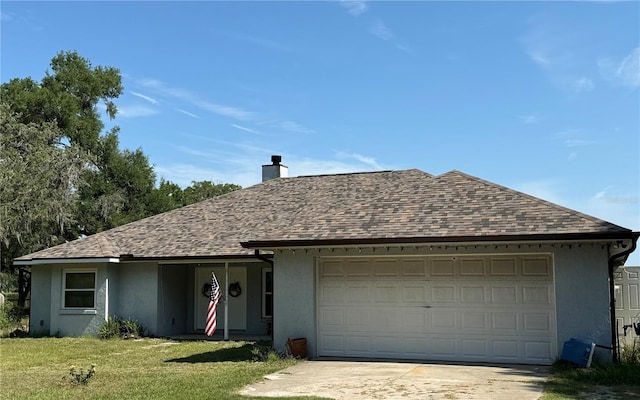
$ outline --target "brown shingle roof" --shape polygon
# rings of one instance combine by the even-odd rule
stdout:
[[[118,227],[95,235],[24,256],[17,260],[104,257],[118,257],[126,254],[148,258],[214,257],[252,254],[251,250],[242,248],[240,242],[295,241],[321,241],[396,240],[416,238],[439,240],[458,237],[474,238],[555,235],[625,234],[632,231],[616,225],[456,171],[436,176],[413,170],[309,176],[276,179],[195,204]]]

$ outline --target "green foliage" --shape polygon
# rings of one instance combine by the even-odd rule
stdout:
[[[68,375],[63,378],[63,380],[67,381],[70,385],[74,386],[79,385],[87,385],[90,379],[94,376],[96,371],[95,364],[91,364],[90,368],[86,372],[81,368],[78,370],[75,366],[71,366]]]
[[[185,205],[187,205],[202,201],[206,199],[222,195],[242,188],[241,186],[233,184],[214,184],[210,181],[202,181],[200,182],[192,181],[192,185],[186,188],[184,192]]]
[[[14,112],[5,104],[0,104],[0,159],[2,163],[0,170],[0,235],[4,251],[11,253],[18,248],[22,252],[29,252],[60,243],[64,240],[64,231],[75,222],[75,202],[77,198],[77,189],[82,186],[81,172],[89,158],[80,149],[66,146],[59,142],[60,131],[55,125],[45,122],[25,124],[19,121],[19,115]]]
[[[620,356],[622,365],[623,364],[640,366],[640,337],[635,337],[631,343],[625,344],[622,348]]]
[[[28,315],[28,310],[20,306],[16,305],[16,301],[6,297],[4,304],[0,305],[0,336],[19,336],[26,333],[27,327],[23,324],[25,319]]]
[[[9,292],[16,292],[18,285],[18,276],[9,272],[0,272],[0,292],[4,293],[5,295]]]
[[[270,344],[258,342],[251,348],[252,360],[256,362],[273,362],[277,360],[294,359],[285,353],[280,353],[275,350]]]
[[[144,336],[144,329],[135,319],[124,319],[117,316],[109,318],[102,324],[98,332],[98,338],[105,339],[121,338],[125,339],[132,338],[139,338]]]
[[[21,115],[21,123],[41,123],[46,122],[56,124],[61,133],[58,139],[65,137],[73,144],[92,153],[96,150],[99,137],[104,125],[100,119],[97,104],[102,101],[110,118],[114,118],[117,112],[113,99],[117,98],[123,91],[119,69],[111,67],[93,67],[88,59],[82,57],[76,52],[60,52],[52,60],[50,65],[52,72],[48,72],[39,84],[29,78],[14,78],[0,87],[0,96],[4,102],[10,104],[13,111]]]
[[[10,329],[16,325],[18,321],[13,302],[7,301],[4,304],[0,305],[0,331],[4,331]]]

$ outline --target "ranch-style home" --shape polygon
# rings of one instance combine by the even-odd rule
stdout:
[[[559,356],[564,342],[574,337],[611,347],[616,338],[613,275],[634,249],[640,233],[454,170],[436,177],[416,169],[409,170],[288,177],[286,168],[275,155],[271,164],[263,166],[263,183],[15,259],[15,263],[32,268],[31,332],[75,336],[95,332],[110,315],[136,319],[153,335],[167,336],[203,333],[211,272],[215,272],[228,302],[227,328],[234,334],[272,334],[275,348],[283,349],[288,338],[305,337],[310,357],[328,356],[508,363],[550,364]],[[224,307],[219,307],[219,330],[225,329]],[[611,351],[600,350],[600,356],[611,357]]]

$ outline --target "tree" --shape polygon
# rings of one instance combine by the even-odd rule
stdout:
[[[82,171],[89,158],[78,148],[61,144],[59,140],[61,134],[58,127],[49,122],[25,123],[19,121],[20,116],[10,110],[6,104],[0,104],[0,246],[3,266],[10,265],[10,260],[19,255],[64,242],[64,231],[76,222],[75,215],[78,188],[82,187]]]
[[[201,182],[192,181],[192,185],[184,189],[185,205],[191,204],[213,197],[225,194],[243,188],[239,185],[226,183],[214,184],[210,181],[199,181]]]
[[[75,52],[60,52],[51,60],[51,73],[47,72],[39,85],[30,78],[14,78],[0,87],[0,95],[3,100],[16,114],[21,123],[36,123],[47,122],[54,123],[60,130],[60,136],[67,138],[69,142],[91,153],[95,153],[104,124],[98,111],[97,105],[102,99],[108,116],[112,119],[116,117],[117,109],[113,101],[123,92],[119,70],[112,67],[93,67],[87,59],[80,56]]]
[[[156,179],[155,173],[146,155],[139,149],[133,151],[119,149],[117,129],[100,138],[97,149],[97,157],[94,168],[89,168],[84,171],[83,176],[87,183],[80,191],[78,223],[79,234],[89,235],[140,219],[152,215],[153,211],[149,209],[150,197],[153,193]]]

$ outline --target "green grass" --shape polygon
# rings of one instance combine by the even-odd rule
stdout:
[[[0,398],[5,399],[223,399],[238,399],[243,397],[236,393],[245,385],[261,380],[263,376],[294,364],[296,360],[271,357],[262,362],[253,361],[253,342],[176,342],[158,339],[126,340],[102,340],[86,337],[82,338],[38,338],[0,339]],[[69,385],[69,371],[72,366],[86,371],[95,363],[96,372],[86,385]]]
[[[576,368],[564,362],[556,362],[553,367],[553,375],[545,384],[542,400],[587,399],[599,398],[604,399],[625,399],[640,398],[640,365],[626,364],[594,364],[590,369]]]

